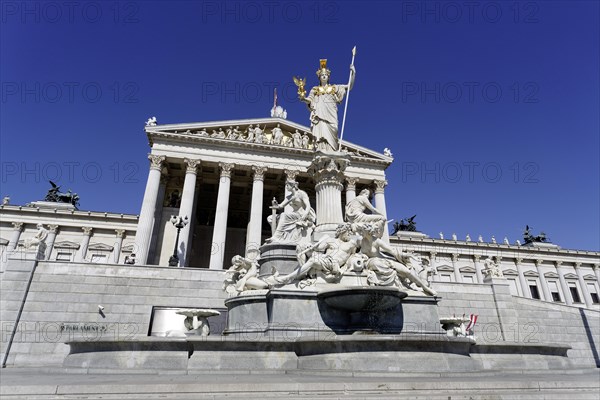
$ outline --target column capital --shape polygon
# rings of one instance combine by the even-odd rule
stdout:
[[[431,251],[430,254],[430,259],[434,259],[437,255],[438,254],[434,251]]]
[[[496,262],[499,263],[501,262],[503,257],[501,256],[495,256]]]
[[[24,223],[22,222],[12,222],[13,230],[17,231],[22,232],[24,228]]]
[[[475,254],[473,256],[475,262],[479,262],[481,258],[481,255]]]
[[[346,177],[347,186],[347,190],[356,190],[356,183],[358,180],[358,178],[354,177]]]
[[[293,181],[291,182],[295,181],[296,177],[299,173],[301,171],[289,169],[284,169],[284,172],[286,176],[286,182]]]
[[[115,230],[116,234],[116,237],[119,238],[123,238],[125,235],[126,230],[124,229],[117,229]]]
[[[575,262],[574,264],[574,268],[577,269],[583,264],[580,262]]]
[[[184,162],[186,165],[186,173],[197,174],[198,170],[198,168],[201,164],[201,160],[199,159],[194,159],[184,158]]]
[[[460,254],[456,253],[452,253],[451,255],[452,259],[453,262],[457,262],[459,258]]]
[[[87,226],[82,227],[81,228],[83,231],[85,236],[91,236],[93,229],[94,228]]]
[[[254,165],[256,166],[252,166],[252,170],[254,171],[253,178],[254,181],[264,181],[264,175],[267,170],[267,167]]]
[[[166,158],[164,155],[159,156],[159,155],[150,154],[149,153],[148,158],[150,161],[150,169],[154,169],[160,171]]]
[[[50,224],[46,226],[48,226],[48,229],[49,233],[57,233],[59,228],[59,225],[55,224]]]
[[[517,257],[516,259],[515,257],[515,263],[517,266],[521,264],[523,260],[523,258],[521,258]]]
[[[592,265],[592,269],[595,270],[600,269],[600,264],[596,263],[595,263],[593,264]]]
[[[535,260],[534,260],[536,267],[539,267],[543,262],[543,260],[541,259],[537,259]]]
[[[228,163],[220,162],[219,165],[221,178],[225,177],[229,178],[231,177],[231,173],[234,168],[234,164],[232,163]]]
[[[374,180],[373,182],[375,186],[375,193],[384,193],[385,186],[388,184],[387,180]]]
[[[556,267],[557,268],[561,267],[562,263],[562,261],[554,261],[554,263]]]

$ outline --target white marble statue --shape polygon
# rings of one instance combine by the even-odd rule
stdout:
[[[390,149],[386,147],[383,152],[385,156],[389,157],[393,157],[393,155]]]
[[[497,242],[495,236],[492,236],[491,239],[491,243],[496,244]]]
[[[287,111],[282,107],[278,105],[279,106],[274,106],[271,110],[271,117],[276,118],[288,119],[287,118]]]
[[[347,91],[352,89],[354,83],[356,71],[352,64],[350,68],[351,72],[350,77],[349,86],[345,84],[329,84],[331,72],[327,67],[327,60],[323,58],[320,62],[320,67],[316,73],[319,78],[319,85],[312,88],[307,96],[305,96],[304,81],[295,78],[296,83],[300,100],[306,103],[310,111],[310,118],[312,133],[319,147],[318,150],[334,151],[338,151],[338,106],[342,101]]]
[[[282,129],[280,128],[280,124],[276,124],[278,125],[272,129],[272,141],[274,145],[281,145],[284,143],[282,143],[284,136]]]
[[[344,267],[352,255],[355,254],[360,244],[360,239],[351,237],[352,231],[350,224],[340,224],[336,230],[335,238],[326,235],[322,238],[318,242],[303,250],[304,253],[312,252],[311,256],[301,265],[294,271],[289,274],[279,278],[279,281],[284,284],[301,280],[305,277],[314,278],[316,274],[321,273],[327,282],[338,282],[345,269]],[[310,282],[314,284],[314,280]]]
[[[200,136],[209,136],[209,135],[205,128],[202,128],[201,130],[196,133]]]
[[[485,277],[500,278],[504,277],[503,273],[498,263],[494,262],[491,257],[488,257],[483,261],[484,267],[482,271],[483,272]]]
[[[516,240],[516,242],[515,242],[517,246],[521,246],[521,241],[520,240]]]
[[[367,223],[374,223],[379,224],[383,227],[385,225],[386,219],[384,215],[372,205],[369,199],[370,193],[370,189],[363,189],[358,195],[347,204],[345,210],[347,222],[354,224]],[[365,213],[368,210],[370,214]]]
[[[296,129],[294,133],[292,134],[293,142],[293,146],[296,148],[302,148],[302,134]]]
[[[453,241],[457,241],[458,239],[457,240],[457,236],[454,232],[452,235],[452,239]]]
[[[25,240],[24,245],[26,249],[29,249],[40,246],[45,246],[45,242],[48,236],[48,232],[41,223],[37,223],[37,231],[35,235],[31,238]]]
[[[503,240],[503,242],[505,245],[509,245],[510,243],[509,244],[509,239],[505,236]]]
[[[254,130],[254,142],[257,143],[265,143],[266,139],[265,135],[264,134],[264,130],[260,128],[260,127],[258,124]]]
[[[465,240],[467,242],[471,242],[471,238],[469,234],[467,234]]]
[[[310,139],[309,135],[305,132],[302,136],[301,147],[305,149],[311,149],[310,140]]]
[[[209,309],[183,309],[176,312],[176,314],[182,315],[186,317],[184,320],[184,325],[187,330],[184,334],[184,336],[190,335],[207,336],[210,334],[210,326],[207,319],[208,317],[220,315],[220,311]],[[171,334],[168,336],[175,336]]]
[[[483,239],[482,235],[479,235],[478,238],[478,242],[483,243]]]
[[[255,137],[254,133],[254,129],[252,123],[247,129],[247,135],[245,140],[248,142],[254,142],[254,137]]]
[[[284,211],[277,216],[277,222],[275,231],[273,235],[267,242],[280,243],[296,243],[302,239],[310,238],[316,219],[315,210],[311,207],[309,198],[306,192],[298,188],[298,182],[288,181],[286,184],[289,194],[282,203],[275,206],[275,210],[282,210],[289,205],[292,209],[289,211]],[[269,222],[271,222],[272,216],[269,216]]]
[[[237,255],[232,258],[232,266],[227,270],[223,288],[230,296],[234,296],[244,291],[249,290],[267,289],[269,284],[258,278],[258,262]]]
[[[2,200],[2,203],[3,207],[5,205],[9,205],[10,203],[10,197],[8,196],[4,196]]]
[[[381,239],[383,233],[382,224],[373,223],[357,225],[357,230],[362,236],[360,252],[368,257],[365,266],[369,272],[367,280],[370,285],[379,286],[396,286],[405,285],[405,281],[412,283],[419,287],[424,293],[435,297],[438,294],[424,282],[406,266],[407,258],[411,255],[399,251],[393,248]],[[394,258],[388,256],[392,254]]]
[[[154,116],[148,119],[145,124],[147,126],[156,126],[157,124],[157,118]]]
[[[444,235],[443,232],[439,232],[439,235],[440,239],[444,240],[442,239],[444,239]]]

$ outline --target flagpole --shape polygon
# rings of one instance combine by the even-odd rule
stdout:
[[[342,142],[344,130],[346,115],[348,104],[350,93],[350,85],[352,77],[352,72],[351,70],[348,85],[348,91],[345,104],[343,118],[340,136],[339,142],[339,146],[338,151],[341,151]],[[352,50],[352,55],[351,68],[354,64],[354,63],[356,52],[356,45]]]

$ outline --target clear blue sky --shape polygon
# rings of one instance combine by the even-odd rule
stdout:
[[[273,86],[278,86],[290,120],[308,125],[307,108],[295,99],[292,75],[306,76],[313,85],[319,58],[328,58],[334,83],[347,81],[352,46],[358,45],[356,85],[350,99],[346,130],[346,139],[380,151],[389,146],[396,159],[388,171],[387,208],[390,219],[417,215],[418,228],[431,236],[452,234],[502,238],[519,239],[525,224],[546,232],[552,241],[566,248],[599,250],[599,128],[599,1],[392,2],[312,1],[269,2],[163,1],[28,2],[1,1],[1,195],[11,195],[12,203],[23,204],[43,197],[48,189],[47,177],[80,194],[82,209],[138,213],[147,177],[149,150],[142,126],[148,117],[156,115],[160,124],[269,116]]]

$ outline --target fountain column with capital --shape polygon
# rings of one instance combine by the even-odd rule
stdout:
[[[319,239],[324,233],[328,233],[333,236],[338,225],[344,222],[342,210],[341,193],[343,189],[344,176],[344,172],[349,164],[349,156],[339,153],[331,153],[317,152],[314,157],[309,170],[314,176],[316,183],[315,187],[316,191],[316,218],[315,239]]]

